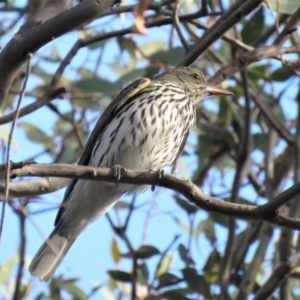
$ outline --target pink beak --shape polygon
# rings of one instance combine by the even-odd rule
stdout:
[[[225,95],[223,96],[232,95],[230,96],[234,95],[233,93],[229,91],[218,87],[213,85],[208,85],[206,89],[206,90],[209,96],[210,95]]]

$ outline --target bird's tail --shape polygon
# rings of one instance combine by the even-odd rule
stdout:
[[[72,230],[68,230],[67,226],[61,221],[56,226],[46,241],[42,245],[37,252],[30,264],[29,269],[30,273],[34,276],[38,278],[42,281],[48,281],[53,275],[55,271],[58,267],[71,246],[81,231],[82,230],[76,231]],[[67,234],[71,232],[73,234]]]

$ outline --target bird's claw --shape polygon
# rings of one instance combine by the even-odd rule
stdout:
[[[165,174],[165,170],[163,169],[158,169],[157,174],[158,172],[158,178],[159,180],[163,178]]]
[[[158,169],[157,172],[158,176],[158,180],[159,180],[164,177],[165,173],[165,170],[163,169]],[[151,187],[151,191],[154,192],[155,190],[155,184],[152,184]],[[155,170],[151,169],[150,168],[149,172],[153,172]]]
[[[117,180],[116,185],[117,187],[118,185],[122,175],[126,173],[126,170],[123,166],[116,164],[112,166],[113,174],[113,175],[116,179]]]

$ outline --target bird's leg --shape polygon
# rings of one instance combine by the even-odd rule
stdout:
[[[176,174],[178,170],[179,164],[179,160],[177,160],[179,159],[175,160],[173,165],[171,173],[172,175],[176,175]]]
[[[165,170],[163,169],[158,169],[157,172],[158,176],[158,180],[159,180],[164,177],[165,173]],[[155,186],[154,182],[151,186],[151,191],[154,192],[155,190]],[[149,169],[149,172],[155,171],[152,169],[153,168]]]
[[[159,180],[164,177],[165,173],[165,170],[163,169],[158,169],[157,174],[158,172],[158,178]]]
[[[114,164],[112,167],[113,172],[113,176],[116,178],[117,182],[116,181],[116,186],[118,186],[120,180],[122,175],[126,173],[126,171],[125,167],[122,166],[117,164]]]

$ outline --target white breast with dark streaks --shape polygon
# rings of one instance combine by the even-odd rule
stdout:
[[[99,147],[93,151],[90,165],[110,167],[116,164],[135,170],[166,169],[172,165],[185,136],[193,125],[195,120],[195,109],[193,101],[188,101],[186,93],[177,86],[170,83],[166,83],[154,82],[156,90],[152,91],[153,87],[148,87],[149,93],[146,89],[134,102],[130,103],[122,109],[108,125],[101,135]]]

